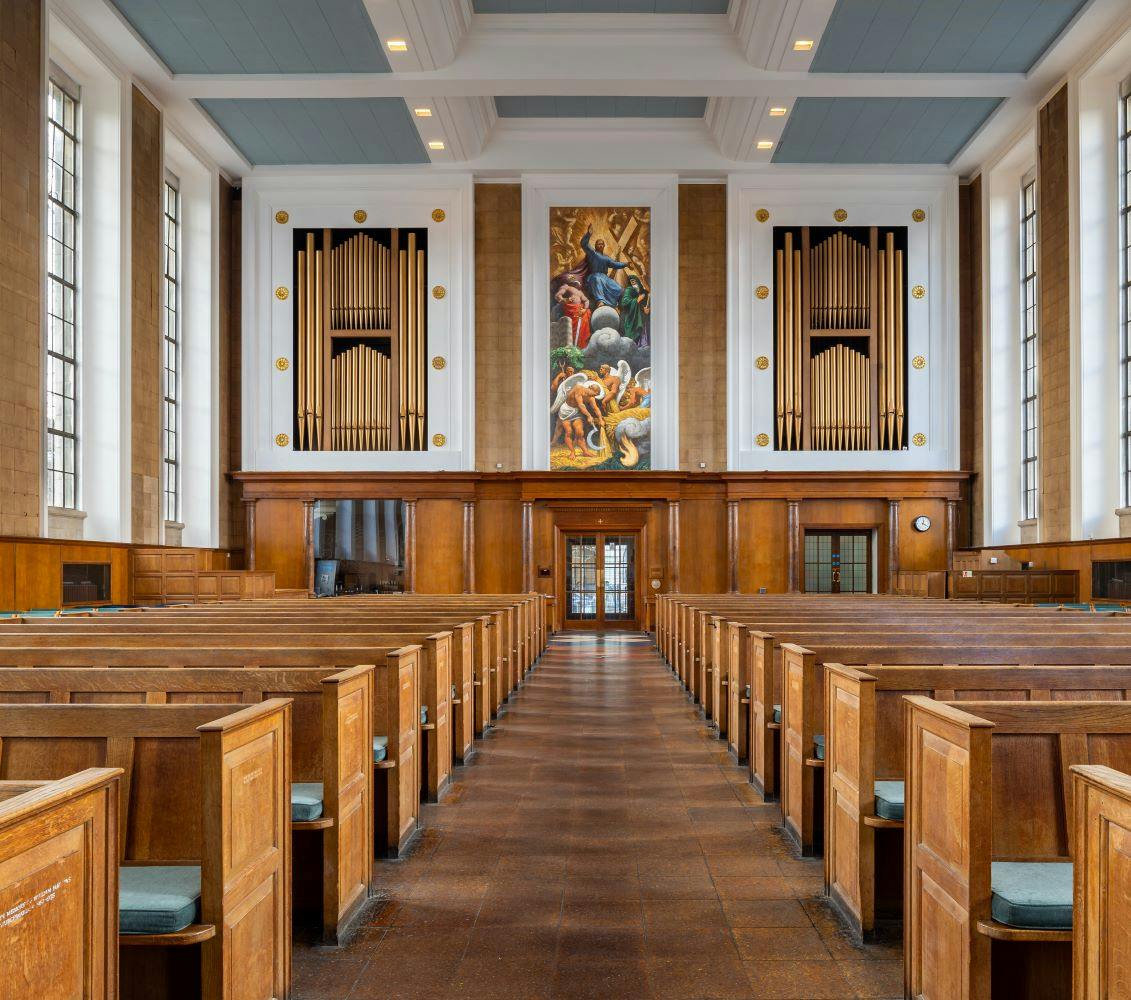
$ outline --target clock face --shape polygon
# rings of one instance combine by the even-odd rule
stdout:
[[[913,523],[914,529],[920,532],[926,532],[931,526],[931,522],[930,518],[924,515],[917,516]]]

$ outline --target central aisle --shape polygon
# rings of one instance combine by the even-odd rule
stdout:
[[[405,861],[380,866],[374,883],[381,901],[354,943],[340,951],[295,947],[295,986],[300,1000],[320,998],[473,997],[498,998],[902,997],[899,945],[855,947],[843,938],[821,895],[822,863],[796,860],[777,830],[778,808],[761,803],[722,744],[708,730],[647,638],[635,633],[559,634],[468,765],[457,770],[455,783],[440,804],[424,807],[425,830]]]

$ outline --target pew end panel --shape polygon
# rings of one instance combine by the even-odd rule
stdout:
[[[1131,980],[1131,841],[1131,776],[1101,765],[1077,765],[1072,767],[1074,888],[1073,897],[1073,997],[1077,1000],[1096,1000],[1125,995]]]
[[[407,848],[417,832],[420,803],[419,721],[420,717],[418,680],[421,668],[422,646],[412,645],[387,653],[386,668],[377,679],[373,718],[374,736],[386,736],[388,743],[388,757],[383,761],[374,763],[376,781],[375,802],[376,856],[396,858]]]
[[[750,684],[750,665],[746,655],[747,651],[742,640],[743,627],[735,622],[724,620],[723,625],[724,630],[723,645],[729,680],[727,691],[727,732],[728,748],[738,763],[746,763],[750,740],[748,735],[750,698],[747,689]]]
[[[975,914],[989,911],[991,833],[989,827],[990,785],[976,776],[989,774],[991,723],[950,706],[919,696],[907,698],[907,793],[905,799],[905,871],[904,950],[906,995],[934,1000],[951,997],[981,1000],[990,996],[990,939],[977,931]]]
[[[0,781],[0,984],[14,996],[33,996],[48,1000],[111,1000],[118,996],[118,802],[121,768],[91,768],[55,781]]]
[[[823,841],[823,796],[820,779],[824,761],[819,759],[816,739],[823,724],[821,701],[823,672],[814,652],[792,643],[783,643],[780,647],[783,669],[783,693],[781,705],[781,795],[783,822],[786,832],[794,841],[803,855],[813,855]]]
[[[291,701],[274,698],[198,727],[201,741],[202,819],[201,913],[203,921],[217,927],[217,934],[202,945],[202,984],[204,1000],[219,1000],[233,996],[290,998],[291,960],[290,884],[291,880],[290,785]]]
[[[450,780],[452,764],[451,701],[452,632],[445,631],[425,637],[423,641],[422,679],[419,685],[419,700],[427,709],[427,722],[421,722],[424,737],[421,741],[423,755],[421,795],[429,802],[437,802],[446,790]]]
[[[323,788],[325,813],[333,817],[333,825],[323,831],[323,881],[322,917],[323,939],[328,943],[340,943],[370,897],[370,880],[374,838],[374,779],[372,747],[375,670],[374,665],[361,665],[323,679]]]
[[[826,893],[862,935],[873,931],[875,914],[874,829],[865,820],[874,814],[875,792],[875,678],[859,670],[834,663],[825,663],[825,816],[826,830],[824,868]]]
[[[774,706],[780,703],[777,682],[779,674],[774,665],[775,651],[773,638],[769,634],[752,629],[746,629],[747,660],[750,664],[751,678],[750,726],[748,758],[751,782],[767,802],[776,799],[779,791],[779,774],[780,724],[774,721]]]

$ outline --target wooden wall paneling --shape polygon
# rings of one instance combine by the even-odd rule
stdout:
[[[680,502],[679,533],[679,575],[681,589],[687,593],[722,593],[727,591],[727,506],[724,497],[716,497],[685,499]]]
[[[476,501],[463,501],[462,577],[463,576],[463,593],[474,593],[476,589],[475,566],[475,537]]]
[[[801,589],[802,531],[800,520],[800,500],[790,499],[787,502],[787,511],[788,579],[787,588],[790,593],[797,592]]]
[[[417,542],[416,527],[417,499],[407,499],[404,506],[404,560],[405,564],[404,583],[404,590],[408,593],[416,593],[417,585]]]
[[[680,500],[672,500],[668,502],[667,561],[670,591],[679,593],[681,588],[680,565],[681,541],[680,536]]]
[[[899,527],[899,557],[900,569],[904,571],[941,571],[947,569],[948,501],[935,499],[917,499],[912,501],[904,501],[901,505]],[[925,532],[918,532],[913,527],[914,519],[921,515],[925,515],[931,519],[931,528]]]
[[[887,581],[881,588],[888,593],[892,591],[898,578],[900,567],[900,540],[901,506],[899,499],[890,499],[888,503],[887,544]]]
[[[260,569],[275,571],[276,585],[279,589],[305,589],[307,585],[307,569],[305,557],[304,507],[302,500],[259,500],[257,504],[254,545],[256,566]]]
[[[16,542],[0,542],[0,613],[7,611],[22,610],[17,607],[16,598]]]
[[[556,582],[558,575],[557,561],[559,556],[555,534],[554,511],[545,504],[535,504],[533,511],[533,545],[532,550],[533,576],[533,589],[544,594],[553,595],[556,591]],[[550,577],[540,576],[540,570],[547,567],[550,569]]]
[[[785,592],[789,586],[787,569],[788,549],[787,503],[779,499],[760,500],[744,500],[739,502],[738,588],[741,593],[758,593],[762,587],[769,593]]]
[[[738,513],[739,501],[731,498],[727,503],[727,591],[733,593],[738,592],[738,550],[740,542],[739,535],[739,520]]]
[[[481,497],[479,515],[476,519],[476,580],[479,593],[519,593],[522,581],[522,520],[521,503],[515,490],[509,488],[509,484],[499,483],[501,490],[486,490]]]
[[[418,593],[433,594],[458,594],[464,590],[464,505],[461,501],[422,499],[416,504],[416,589]]]

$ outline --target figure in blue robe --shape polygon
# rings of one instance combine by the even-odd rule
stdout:
[[[618,307],[623,288],[607,273],[611,270],[619,270],[629,266],[628,262],[620,262],[604,253],[605,243],[602,239],[597,239],[591,246],[591,227],[582,237],[580,244],[585,255],[587,274],[586,287],[592,299],[598,303]]]

